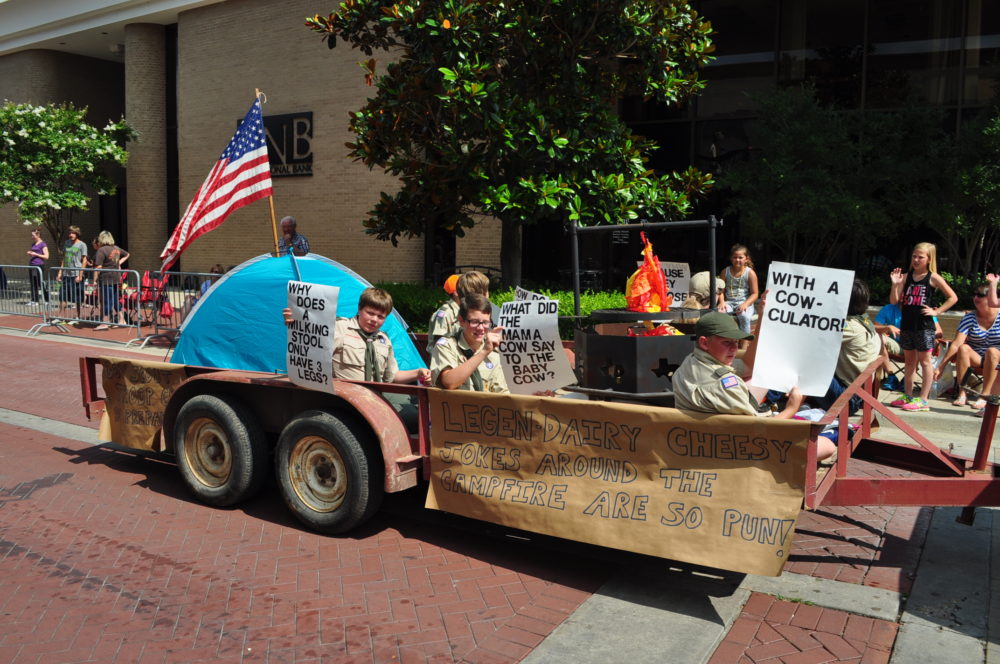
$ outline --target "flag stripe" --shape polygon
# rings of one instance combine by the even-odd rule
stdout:
[[[161,253],[162,265],[161,270],[167,270],[194,240],[221,225],[230,213],[243,206],[270,195],[273,191],[259,98],[254,102],[237,131],[197,192]]]

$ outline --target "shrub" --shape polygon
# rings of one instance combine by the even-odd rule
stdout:
[[[440,287],[423,284],[384,282],[375,285],[388,291],[392,295],[395,307],[415,333],[425,333],[431,316],[447,297]],[[574,316],[574,295],[572,291],[539,289],[537,292],[559,302],[560,334],[563,339],[573,339],[575,324]],[[626,307],[623,292],[606,292],[581,292],[581,316],[586,317],[594,310]],[[514,299],[514,288],[490,292],[490,299],[496,307]]]

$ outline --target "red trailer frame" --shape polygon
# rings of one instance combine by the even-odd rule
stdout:
[[[811,510],[824,506],[890,505],[901,506],[966,506],[960,521],[972,524],[975,506],[1000,506],[1000,479],[997,466],[988,461],[1000,401],[1000,397],[988,397],[975,454],[972,459],[945,452],[878,400],[878,384],[873,377],[881,360],[877,360],[853,382],[821,420],[813,425],[807,450],[804,507]],[[385,491],[399,491],[415,485],[417,468],[426,480],[430,473],[429,411],[426,389],[414,386],[338,381],[338,398],[350,403],[379,434],[385,458]],[[188,366],[190,377],[185,385],[209,380],[233,385],[253,385],[280,390],[301,390],[285,377],[246,371],[236,371]],[[381,392],[414,394],[418,397],[419,425],[416,434],[407,434],[394,413],[377,394]],[[96,381],[98,357],[82,357],[80,363],[83,405],[89,418],[103,408],[103,397],[99,396]],[[823,475],[816,474],[820,467],[816,458],[817,438],[825,426],[835,420],[839,423],[838,455],[835,464]],[[911,471],[910,477],[874,477],[850,474],[848,461],[853,458]],[[912,444],[902,444],[873,437],[878,428],[876,416],[895,425],[912,440]],[[849,437],[848,403],[853,395],[859,395],[863,401],[859,428]]]

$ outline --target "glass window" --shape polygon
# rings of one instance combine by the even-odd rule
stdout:
[[[1000,4],[995,0],[969,0],[968,9],[965,74],[963,90],[965,104],[974,106],[987,105],[992,102],[995,88],[1000,80]]]
[[[945,0],[882,0],[870,4],[868,70],[866,85],[866,106],[873,108],[900,107],[910,97],[921,103],[936,105],[953,105],[957,103],[962,28],[961,23],[962,3]]]
[[[780,21],[780,42],[779,79],[781,83],[792,84],[809,81],[815,86],[821,101],[843,108],[859,108],[861,99],[861,75],[864,29],[864,0],[802,0],[783,3]]]
[[[697,99],[697,115],[702,118],[745,114],[750,111],[751,104],[749,98],[753,93],[774,88],[775,66],[777,0],[705,0],[701,5],[701,14],[710,20],[715,31],[713,38],[716,47],[715,60],[704,69],[703,76],[708,82],[707,88]]]

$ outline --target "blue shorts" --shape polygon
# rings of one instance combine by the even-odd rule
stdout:
[[[899,342],[902,350],[915,350],[919,352],[928,352],[934,347],[935,335],[935,330],[932,329],[928,330],[904,330],[900,332],[900,338]]]
[[[75,276],[64,275],[61,280],[60,297],[60,301],[81,304],[83,297],[83,285],[82,281],[77,282]]]

